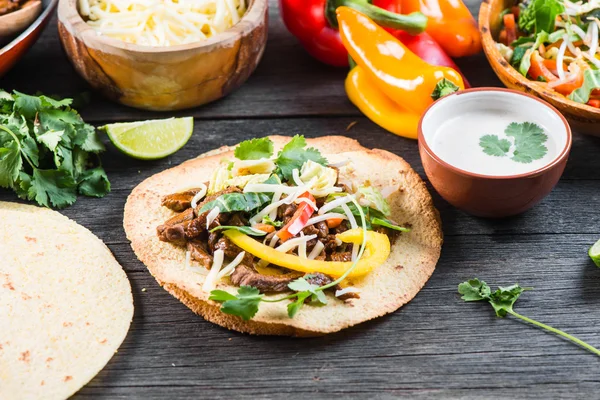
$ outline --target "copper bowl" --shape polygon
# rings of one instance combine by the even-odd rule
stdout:
[[[515,90],[496,88],[478,88],[461,91],[445,97],[432,104],[425,112],[421,118],[418,129],[418,146],[425,172],[436,191],[447,201],[454,206],[476,216],[498,218],[519,214],[531,208],[551,192],[563,173],[570,152],[572,140],[571,130],[567,121],[553,106],[538,98]],[[427,140],[432,138],[438,120],[446,118],[446,113],[458,115],[462,112],[475,110],[478,106],[485,107],[489,104],[495,104],[510,113],[508,99],[522,110],[529,110],[540,118],[540,110],[544,111],[547,122],[559,128],[564,134],[564,146],[555,158],[545,166],[533,171],[517,175],[484,175],[471,172],[458,168],[442,160],[432,149]]]
[[[0,77],[4,75],[27,51],[36,41],[51,18],[59,0],[42,0],[42,12],[25,30],[3,47],[0,47]]]
[[[501,12],[517,3],[513,0],[485,0],[481,6],[479,16],[479,24],[484,52],[491,66],[499,78],[507,87],[525,92],[541,98],[555,107],[565,116],[576,131],[597,136],[600,136],[600,109],[572,101],[563,95],[547,87],[545,83],[529,80],[512,67],[502,56],[496,46],[496,40],[501,29]]]
[[[77,8],[77,0],[60,0],[58,8],[58,28],[60,39],[68,57],[78,73],[93,87],[110,99],[132,107],[149,110],[166,111],[192,108],[219,99],[243,84],[255,69],[263,54],[267,38],[268,0],[250,0],[248,9],[239,22],[227,30],[204,41],[166,47],[156,47],[133,44],[99,34],[82,19]]]

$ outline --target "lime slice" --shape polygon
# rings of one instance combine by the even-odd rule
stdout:
[[[153,120],[125,123],[118,123],[106,125],[100,128],[106,131],[111,142],[121,151],[129,156],[139,159],[151,160],[165,157],[174,153],[186,144],[193,132],[193,117],[186,117],[184,118],[172,118],[160,120]]]
[[[600,240],[599,240],[590,248],[588,253],[593,262],[597,265],[596,266],[600,267]]]

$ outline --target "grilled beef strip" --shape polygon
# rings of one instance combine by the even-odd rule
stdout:
[[[187,242],[187,250],[190,251],[191,258],[201,263],[206,269],[210,269],[213,261],[213,257],[209,254],[207,250],[205,241],[201,240],[194,240]]]
[[[215,250],[223,250],[225,256],[232,259],[236,257],[239,253],[243,251],[241,248],[234,244],[226,237],[222,235],[217,241],[212,248],[213,254]],[[254,256],[248,252],[246,252],[242,261],[242,263],[249,265],[253,265],[254,260]]]
[[[319,286],[323,286],[329,284],[335,280],[328,275],[318,272],[305,275],[306,281],[312,284]],[[360,298],[359,293],[347,293],[337,297],[342,300],[346,300],[352,298]],[[342,289],[340,285],[336,285],[331,288],[326,290],[330,290],[334,293],[338,290]]]
[[[161,205],[166,207],[174,211],[180,212],[191,207],[191,202],[193,198],[200,190],[199,188],[194,188],[182,192],[170,194],[165,196],[161,199]]]
[[[181,213],[175,215],[169,219],[163,224],[157,227],[157,233],[159,240],[172,243],[183,246],[186,242],[185,231],[192,220],[194,216],[194,211],[190,208]]]
[[[289,291],[288,284],[304,274],[293,271],[282,275],[266,275],[258,273],[254,268],[242,263],[243,264],[238,265],[233,273],[230,277],[232,283],[237,286],[244,286],[244,285],[256,287],[261,293],[268,293]]]
[[[329,256],[329,257],[331,261],[340,262],[345,262],[352,261],[352,253],[348,251],[349,252],[332,252]]]

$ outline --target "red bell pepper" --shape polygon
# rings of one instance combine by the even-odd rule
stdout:
[[[299,198],[307,198],[312,203],[304,202],[304,201],[299,204],[297,209],[292,217],[287,224],[280,229],[277,233],[277,235],[283,243],[284,242],[298,234],[305,227],[307,222],[313,214],[315,210],[310,203],[315,204],[315,199],[308,191],[299,196]]]
[[[400,0],[376,0],[375,4],[381,5],[370,4],[368,0],[279,0],[280,13],[287,28],[293,35],[297,37],[304,48],[315,58],[329,65],[341,67],[348,66],[348,54],[341,41],[337,26],[337,18],[334,11],[341,6],[345,6],[355,9],[368,16],[382,26],[406,31],[412,34],[417,34],[423,32],[427,23],[427,19],[421,12],[416,12],[409,15],[402,15],[391,12],[399,10]]]
[[[432,65],[449,67],[457,71],[462,76],[465,88],[470,88],[471,86],[464,75],[452,59],[446,53],[438,43],[426,32],[416,35],[411,35],[403,31],[396,30],[396,31],[391,30],[390,32],[406,46],[410,50],[426,62]]]

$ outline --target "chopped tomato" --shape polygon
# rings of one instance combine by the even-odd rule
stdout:
[[[326,221],[328,228],[335,228],[339,226],[343,220],[342,218],[331,218],[327,220]]]
[[[506,39],[507,45],[508,45],[517,39],[517,33],[515,21],[515,15],[511,13],[507,13],[509,14],[505,14],[503,18],[504,26],[506,33]]]
[[[544,63],[545,66],[553,75],[558,76],[558,71],[557,64],[556,60],[548,59],[544,59],[543,63]],[[566,72],[567,68],[563,62],[563,70]]]
[[[544,59],[540,56],[538,51],[534,51],[531,57],[531,65],[528,72],[529,76],[534,80],[541,80],[542,77],[545,82],[549,82],[559,79],[553,74],[552,74],[545,64]]]
[[[570,94],[575,90],[579,88],[583,85],[584,79],[583,73],[580,69],[576,74],[574,74],[565,81],[557,85],[550,85],[554,90],[566,96]]]
[[[505,29],[502,29],[499,35],[499,42],[504,44],[508,46],[511,43],[507,43],[507,34]]]
[[[272,225],[265,224],[261,223],[258,223],[254,225],[251,227],[262,231],[268,233],[274,232],[275,231],[275,227]]]
[[[297,210],[287,224],[280,229],[277,233],[277,235],[283,243],[284,242],[296,235],[303,229],[315,210],[312,205],[307,202],[301,202],[298,206]],[[305,198],[314,204],[316,199],[308,192],[304,192],[299,198]]]
[[[598,99],[590,99],[587,104],[591,106],[596,108],[600,108],[600,100]]]

